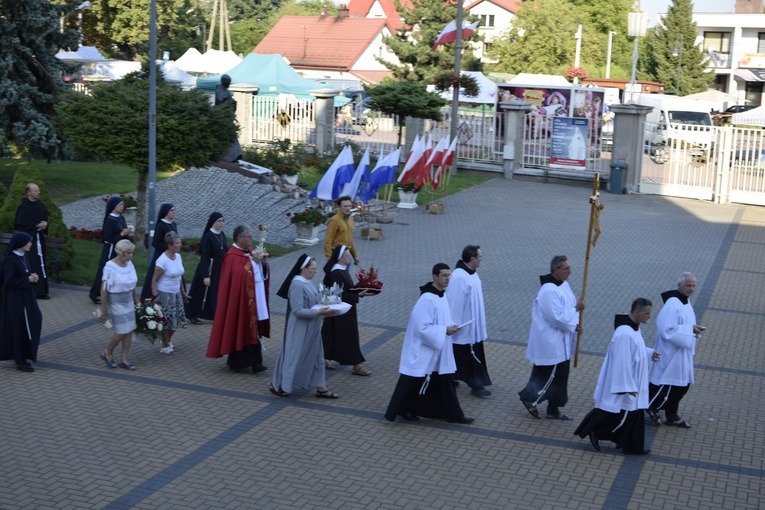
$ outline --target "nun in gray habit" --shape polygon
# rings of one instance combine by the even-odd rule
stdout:
[[[289,397],[295,387],[306,389],[316,387],[316,397],[335,399],[340,396],[325,387],[325,367],[321,331],[321,317],[334,315],[334,311],[328,308],[312,308],[320,303],[320,296],[318,290],[311,282],[317,271],[317,261],[304,253],[299,258],[277,292],[277,296],[288,300],[285,322],[284,341],[278,356],[270,391],[277,396]]]

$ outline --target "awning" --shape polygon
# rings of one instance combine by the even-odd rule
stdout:
[[[765,81],[765,69],[751,69],[739,68],[734,70],[734,78],[746,81],[759,82]]]

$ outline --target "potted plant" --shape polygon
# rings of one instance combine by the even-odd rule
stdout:
[[[411,209],[417,208],[417,197],[420,187],[416,187],[413,183],[408,183],[399,186],[397,189],[399,198],[398,208]]]
[[[293,185],[297,184],[298,179],[301,168],[300,164],[296,161],[292,160],[293,161],[282,161],[274,165],[273,168],[274,173],[280,176],[286,183]]]
[[[328,218],[320,209],[308,206],[305,210],[294,213],[286,213],[290,219],[290,223],[295,224],[297,232],[297,237],[294,243],[302,246],[307,246],[319,243],[318,235],[319,227],[327,222]]]

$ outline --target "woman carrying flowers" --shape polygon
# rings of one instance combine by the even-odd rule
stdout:
[[[157,259],[153,273],[151,288],[152,296],[156,296],[163,309],[166,325],[163,330],[161,354],[170,354],[174,353],[174,346],[171,340],[175,330],[187,327],[184,303],[188,300],[182,279],[185,271],[182,262],[180,253],[182,245],[181,237],[174,232],[169,232],[164,236],[166,249]]]
[[[135,307],[138,301],[135,291],[138,279],[135,268],[132,261],[135,245],[128,240],[123,239],[117,242],[114,249],[116,256],[104,265],[100,294],[101,300],[101,312],[97,319],[99,323],[106,324],[107,316],[112,325],[113,335],[105,350],[100,357],[110,369],[118,366],[127,370],[135,370],[135,366],[130,363],[129,356],[133,332],[136,328]],[[122,342],[121,359],[119,365],[115,362],[113,352],[116,346]]]

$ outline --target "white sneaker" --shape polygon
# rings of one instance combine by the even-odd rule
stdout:
[[[174,345],[171,341],[169,344],[169,348],[174,351]]]
[[[172,347],[171,346],[167,346],[169,347],[160,348],[159,351],[161,353],[169,355],[173,353],[174,351]]]

